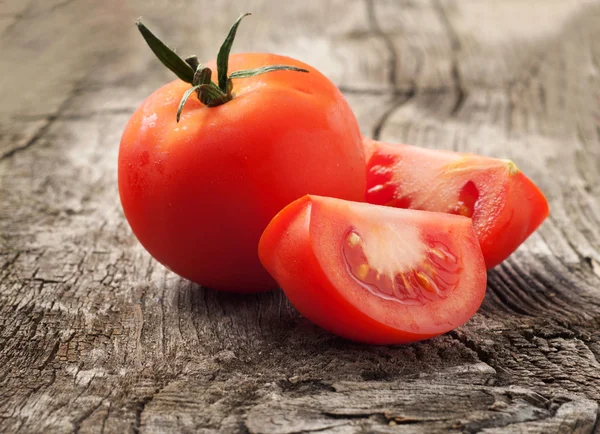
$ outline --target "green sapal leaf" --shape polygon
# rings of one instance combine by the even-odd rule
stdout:
[[[228,62],[231,48],[235,38],[237,30],[242,19],[251,13],[243,13],[236,21],[231,28],[219,51],[217,58],[217,65],[218,83],[219,87],[223,92],[227,92]]]
[[[194,74],[194,69],[184,60],[180,57],[170,48],[159,39],[138,19],[136,22],[138,28],[148,45],[161,62],[170,70],[176,74],[180,79],[191,84],[192,82]]]

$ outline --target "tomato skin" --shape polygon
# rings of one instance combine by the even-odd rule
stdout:
[[[486,273],[483,258],[469,220],[459,216],[449,216],[439,213],[425,213],[412,211],[387,209],[410,222],[430,220],[432,225],[442,222],[448,225],[442,229],[448,232],[460,243],[465,254],[466,262],[461,284],[445,303],[439,302],[424,306],[406,306],[374,296],[352,281],[344,264],[334,262],[339,250],[338,240],[330,240],[324,235],[338,231],[330,228],[341,225],[351,225],[356,216],[351,212],[355,205],[373,208],[366,210],[367,214],[373,211],[373,226],[385,221],[377,217],[382,207],[314,196],[305,196],[289,205],[276,215],[262,235],[259,245],[259,255],[263,264],[275,278],[291,302],[301,314],[314,323],[339,336],[355,341],[372,344],[402,344],[430,338],[448,331],[462,324],[474,314],[482,302],[486,286]],[[415,320],[424,316],[435,319],[432,324],[415,326]],[[448,312],[440,314],[445,308]],[[398,317],[390,321],[391,316]]]
[[[509,161],[471,154],[427,149],[409,145],[380,142],[365,138],[364,142],[367,159],[367,190],[366,199],[369,203],[438,212],[457,213],[461,187],[469,183],[479,195],[473,204],[472,215],[473,223],[488,269],[499,264],[533,233],[549,214],[549,207],[546,199],[538,187]]]
[[[502,262],[513,252],[534,232],[549,215],[549,208],[547,200],[537,186],[520,171],[514,175],[510,175],[510,180],[507,184],[506,197],[502,211],[497,220],[478,225],[477,230],[480,244],[488,269],[492,268]]]
[[[177,107],[183,94],[190,86],[178,79],[157,90],[145,100],[132,116],[121,139],[118,176],[120,196],[125,215],[135,235],[152,256],[179,275],[213,289],[241,292],[252,292],[272,289],[277,285],[258,261],[257,248],[260,235],[272,217],[288,203],[308,193],[321,194],[353,200],[363,200],[365,187],[364,156],[359,128],[349,106],[337,88],[315,69],[291,58],[266,54],[252,53],[229,56],[230,72],[273,64],[291,65],[309,69],[309,73],[279,71],[234,81],[233,100],[216,107],[206,107],[193,95],[184,106],[180,122],[176,122]],[[208,65],[215,71],[214,62]]]

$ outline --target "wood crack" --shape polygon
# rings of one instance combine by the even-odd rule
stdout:
[[[596,418],[593,426],[589,434],[599,434],[600,432],[600,408],[596,414]]]
[[[13,156],[26,150],[38,143],[40,139],[44,137],[54,123],[59,119],[61,115],[68,107],[71,103],[73,99],[79,92],[79,87],[75,86],[67,97],[63,101],[57,109],[55,113],[47,116],[46,121],[33,135],[33,136],[22,145],[12,148],[0,155],[0,161],[2,161],[13,157]]]
[[[556,413],[556,409],[552,412],[540,409],[538,412],[534,412],[530,417],[523,416],[522,419],[517,418],[503,417],[500,415],[499,417],[490,419],[486,421],[475,421],[469,422],[461,427],[463,433],[474,434],[480,433],[487,429],[499,429],[522,424],[529,422],[534,422],[539,423],[555,417]]]
[[[369,25],[373,33],[381,38],[385,45],[389,56],[388,67],[388,84],[392,90],[386,93],[391,94],[393,99],[390,105],[381,115],[374,125],[372,131],[372,138],[378,141],[381,137],[381,133],[386,123],[391,116],[398,108],[412,99],[415,95],[416,86],[414,83],[410,89],[404,91],[400,90],[396,90],[397,80],[397,68],[398,56],[393,41],[389,35],[383,31],[377,18],[375,4],[374,0],[366,0],[366,6]],[[351,88],[345,90],[351,92]]]
[[[103,403],[104,399],[101,399],[100,402],[84,412],[81,416],[77,418],[72,422],[73,428],[73,432],[74,434],[78,434],[80,431],[82,423],[90,417]]]
[[[37,143],[46,133],[59,116],[56,115],[48,116],[46,121],[36,132],[31,138],[22,145],[12,148],[0,155],[0,161],[11,158],[18,153],[26,150]]]
[[[477,345],[477,344],[462,333],[458,331],[452,331],[448,333],[449,336],[462,344],[476,353],[478,360],[490,366],[495,369],[497,368],[494,364],[492,356],[486,351]]]
[[[387,33],[383,31],[377,19],[374,0],[365,0],[366,2],[367,15],[371,31],[382,40],[387,50],[389,57],[388,62],[388,83],[394,90],[396,85],[397,67],[398,58],[393,41]]]
[[[134,422],[131,429],[133,433],[139,433],[141,428],[141,420],[142,414],[145,410],[147,404],[151,402],[154,396],[154,394],[146,398],[145,398],[137,404]],[[155,393],[158,393],[158,388]]]
[[[53,5],[45,12],[50,13],[51,13],[59,9],[69,5],[69,4],[74,3],[75,0],[63,0]]]
[[[102,419],[101,424],[101,428],[100,430],[101,434],[103,434],[105,430],[106,424],[107,421],[110,415],[112,404],[109,400],[108,405],[108,406],[105,414]]]
[[[65,113],[61,114],[60,119],[65,121],[88,120],[96,116],[115,116],[131,114],[138,108],[136,107],[117,107],[119,108],[83,111],[75,113]],[[15,121],[24,122],[33,122],[47,119],[56,115],[54,112],[49,114],[29,115],[16,115],[11,118]]]
[[[147,396],[137,403],[134,423],[131,427],[131,432],[135,434],[140,432],[141,428],[141,423],[142,415],[146,409],[147,405],[153,401],[157,395],[161,393],[170,383],[169,380],[158,387],[156,387],[154,391],[151,395]]]
[[[9,269],[19,258],[22,253],[23,252],[17,252],[13,257],[4,264],[0,270],[0,272],[3,272]],[[4,275],[3,278],[5,277]],[[1,279],[0,281],[1,283]]]
[[[375,140],[380,140],[382,131],[385,125],[393,113],[399,108],[403,105],[410,101],[415,95],[415,91],[414,89],[404,95],[395,96],[395,97],[392,103],[383,113],[374,125],[373,127],[372,138]]]
[[[47,366],[54,360],[59,350],[60,346],[60,339],[57,339],[53,347],[48,356],[41,364],[39,368],[40,372],[44,371]]]
[[[455,103],[450,112],[450,117],[455,117],[458,113],[463,105],[467,97],[467,92],[463,84],[462,76],[460,71],[459,62],[459,54],[462,48],[460,39],[440,0],[433,0],[434,8],[444,29],[445,29],[451,48],[451,75],[457,95]]]

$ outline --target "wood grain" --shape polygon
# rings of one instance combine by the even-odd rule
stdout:
[[[351,0],[288,2],[278,1],[70,1],[0,1],[1,89],[0,126],[0,432],[104,432],[343,433],[366,432],[597,433],[600,384],[600,5],[597,1]],[[234,50],[272,51],[293,56],[317,66],[342,88],[356,113],[364,133],[385,140],[510,158],[543,189],[551,203],[551,217],[510,259],[489,273],[488,292],[480,312],[462,328],[429,341],[399,347],[371,347],[352,344],[325,333],[301,318],[280,292],[243,296],[215,293],[182,280],[159,265],[138,245],[121,212],[116,184],[116,160],[120,135],[131,112],[151,91],[173,77],[154,60],[132,24],[139,15],[182,54],[197,53],[202,60],[213,57],[231,21],[244,10],[255,14],[242,24]]]

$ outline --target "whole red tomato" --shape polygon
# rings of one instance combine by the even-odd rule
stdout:
[[[266,290],[276,287],[276,283],[260,264],[257,248],[261,233],[274,215],[289,203],[308,193],[359,201],[363,200],[366,183],[365,164],[361,135],[355,117],[340,91],[317,70],[299,61],[278,55],[254,53],[222,56],[223,47],[218,58],[219,86],[226,97],[221,100],[215,82],[197,77],[208,69],[194,61],[185,61],[196,67],[194,82],[203,92],[197,96],[190,91],[192,85],[181,80],[174,81],[157,90],[144,101],[129,120],[121,139],[118,163],[118,181],[121,200],[125,215],[135,235],[152,256],[176,273],[199,284],[215,289],[242,292]],[[271,65],[284,64],[296,70],[266,70],[260,75],[242,73],[222,76],[223,58],[229,71],[251,70]],[[185,92],[189,98],[182,109],[179,123],[176,118]],[[189,77],[189,72],[182,67],[180,77]],[[155,53],[164,47],[154,45]],[[160,58],[166,64],[173,60]],[[214,61],[207,66],[214,70]]]

